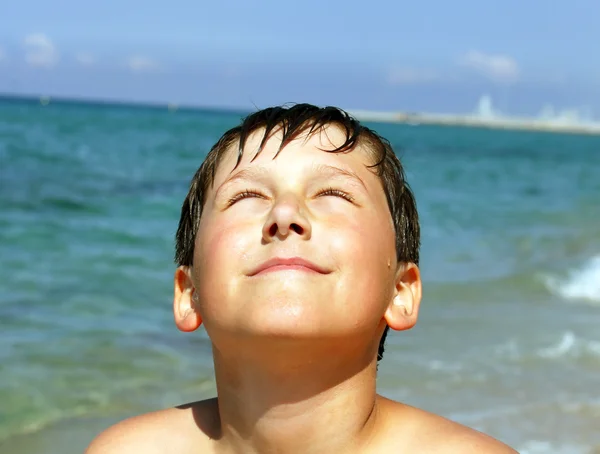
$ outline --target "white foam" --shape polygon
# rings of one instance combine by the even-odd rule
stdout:
[[[531,341],[510,339],[506,342],[495,347],[495,353],[500,357],[515,361],[525,360],[533,356],[549,360],[555,360],[565,358],[576,358],[587,357],[600,358],[600,340],[585,338],[577,335],[571,331],[565,331],[554,343],[532,350],[530,345]]]
[[[578,358],[584,356],[600,357],[600,342],[594,340],[586,339],[576,336],[573,332],[567,331],[562,336],[560,340],[555,344],[538,350],[537,353],[540,357],[550,359],[558,359],[566,356]]]
[[[555,276],[547,276],[543,279],[548,289],[566,299],[585,301],[594,304],[600,303],[600,254],[588,260],[583,266],[570,272],[566,278],[559,278]]]
[[[531,440],[524,444],[518,451],[521,454],[590,454],[589,448],[575,445],[567,445],[557,446],[545,441]]]
[[[539,356],[546,358],[559,358],[568,354],[574,350],[577,344],[577,340],[575,334],[569,331],[569,332],[564,333],[560,341],[556,344],[542,349],[538,351]]]

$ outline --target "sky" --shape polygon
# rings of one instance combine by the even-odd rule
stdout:
[[[17,0],[0,2],[0,93],[183,104],[212,107],[239,108],[261,107],[288,102],[309,102],[335,105],[348,109],[468,113],[474,110],[481,96],[491,95],[495,109],[513,115],[537,115],[545,105],[552,105],[556,113],[568,109],[600,119],[600,59],[597,47],[600,42],[600,2],[596,0],[516,0],[394,1],[306,0],[302,2],[223,0],[209,2],[193,0],[140,0],[83,2],[79,0]]]

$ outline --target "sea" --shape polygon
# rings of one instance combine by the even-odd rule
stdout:
[[[210,343],[204,331],[186,335],[175,329],[172,314],[173,243],[181,206],[191,178],[208,151],[225,130],[237,124],[247,112],[86,103],[49,100],[0,98],[0,453],[80,453],[98,432],[125,417],[215,395]],[[418,325],[410,331],[389,334],[387,351],[379,369],[378,385],[380,394],[442,415],[492,435],[523,453],[600,453],[600,136],[433,126],[368,123],[392,143],[404,164],[418,203],[422,226],[422,271],[424,294]]]

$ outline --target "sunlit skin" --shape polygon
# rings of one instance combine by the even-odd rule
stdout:
[[[361,149],[348,153],[328,153],[321,150],[343,142],[342,132],[335,128],[328,128],[327,133],[299,138],[286,146],[274,160],[281,139],[276,136],[269,141],[263,151],[252,161],[261,134],[251,137],[240,165],[234,169],[237,155],[233,150],[219,166],[213,190],[208,194],[196,241],[193,267],[190,273],[198,300],[195,306],[213,342],[218,346],[223,342],[260,337],[296,339],[339,338],[362,338],[375,339],[378,332],[383,330],[385,312],[396,293],[397,270],[394,226],[380,179],[368,166],[373,160]],[[322,272],[286,267],[249,276],[263,262],[276,257],[283,258],[299,257],[314,263]],[[195,328],[195,323],[183,324],[182,329]]]
[[[179,267],[175,274],[174,315],[178,329],[191,333],[203,324],[212,342],[218,398],[129,419],[103,433],[87,452],[128,453],[124,446],[146,452],[267,453],[356,453],[413,452],[508,453],[513,451],[490,438],[442,418],[376,395],[376,362],[379,340],[386,324],[395,330],[408,330],[416,324],[421,296],[421,279],[417,265],[397,262],[394,227],[381,180],[368,166],[374,163],[368,150],[359,145],[349,153],[325,153],[344,141],[343,133],[331,125],[318,135],[302,136],[286,145],[274,159],[282,138],[275,133],[260,154],[253,160],[263,131],[249,137],[240,164],[236,168],[237,152],[232,148],[219,165],[213,186],[207,195],[196,240],[193,267]]]
[[[339,129],[330,127],[321,134],[298,138],[286,146],[274,160],[281,140],[276,134],[254,160],[261,133],[249,138],[241,163],[236,167],[237,154],[232,150],[219,167],[213,188],[207,198],[196,241],[193,268],[181,268],[176,276],[176,288],[185,289],[175,309],[178,326],[185,331],[196,329],[202,320],[214,346],[216,374],[219,388],[221,416],[232,420],[231,439],[251,434],[258,444],[265,443],[263,432],[273,432],[271,425],[260,431],[260,421],[272,420],[272,415],[311,415],[311,420],[302,422],[305,442],[310,441],[306,434],[322,422],[309,411],[317,401],[330,406],[335,400],[325,398],[327,394],[336,395],[337,405],[351,403],[339,398],[339,390],[363,387],[374,375],[377,346],[386,322],[396,329],[406,329],[415,324],[421,289],[418,270],[415,266],[397,268],[394,226],[380,179],[369,166],[374,162],[366,150],[358,149],[342,154],[322,151],[343,143],[344,137]],[[366,403],[347,420],[346,435],[365,424],[375,405],[375,389],[361,394]],[[299,258],[311,262],[316,269],[282,266],[255,274],[262,264],[273,258]],[[286,436],[277,440],[277,446],[298,444],[298,429],[283,418]],[[320,445],[333,438],[331,433],[324,432]],[[258,392],[262,397],[259,403],[254,397]],[[357,400],[348,393],[348,400]]]

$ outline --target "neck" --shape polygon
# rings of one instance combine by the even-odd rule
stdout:
[[[214,347],[214,356],[222,437],[221,442],[234,452],[253,453],[319,453],[346,452],[357,449],[369,436],[372,431],[377,413],[376,396],[376,363],[372,349],[360,351],[357,345],[340,345],[317,352],[306,346],[289,351],[278,346],[280,350],[265,352],[263,348],[246,349],[235,354],[220,352]]]

